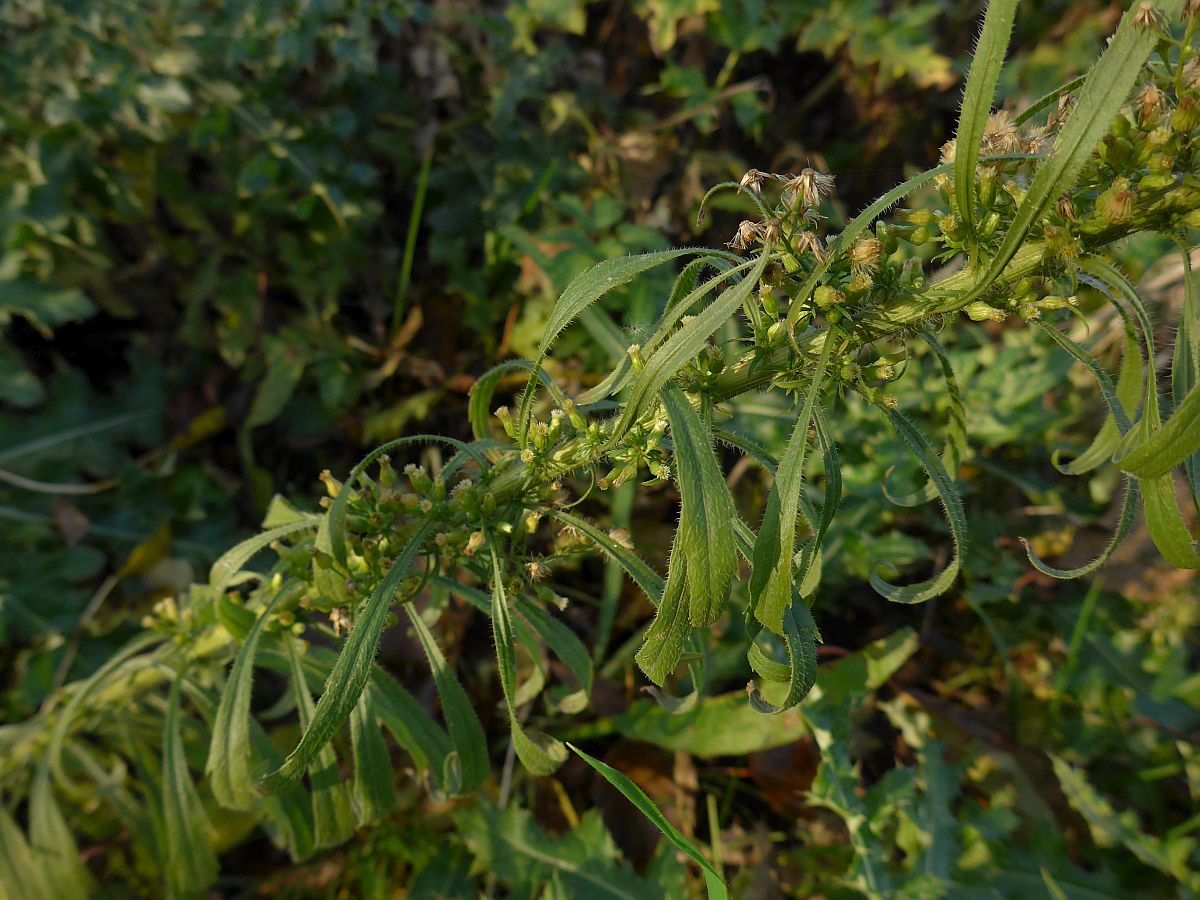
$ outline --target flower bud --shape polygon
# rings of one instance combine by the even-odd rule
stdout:
[[[494,416],[500,423],[507,436],[515,439],[516,435],[515,424],[512,419],[510,409],[506,406],[500,406],[494,412]]]
[[[397,475],[393,467],[389,456],[385,454],[379,458],[378,462],[379,470],[379,482],[385,487],[391,488],[397,482]]]
[[[1136,195],[1130,186],[1129,180],[1123,177],[1115,178],[1109,188],[1100,194],[1096,201],[1096,213],[1104,221],[1112,223],[1121,223],[1127,221],[1133,212]]]
[[[465,556],[471,557],[483,547],[485,543],[485,538],[482,531],[473,531],[469,537],[463,552]]]
[[[850,247],[850,260],[853,268],[872,271],[877,268],[880,259],[884,248],[883,243],[878,238],[860,237]]]
[[[336,499],[342,488],[342,483],[333,477],[329,469],[325,469],[320,474],[319,478],[323,483],[327,493],[330,498]]]
[[[1197,108],[1196,97],[1186,94],[1179,102],[1175,110],[1171,113],[1170,120],[1171,129],[1177,133],[1190,136],[1200,122],[1200,112]]]
[[[1005,313],[983,301],[975,301],[965,307],[964,311],[972,321],[993,321],[1002,322],[1006,317]]]
[[[779,314],[779,306],[775,288],[765,284],[760,287],[759,294],[759,300],[766,315],[772,318],[777,318]]]
[[[813,296],[814,303],[819,307],[823,309],[830,307],[843,302],[845,298],[842,292],[828,285],[820,285],[815,290]]]
[[[640,373],[644,371],[645,363],[644,359],[642,355],[640,345],[635,343],[630,345],[626,351],[631,361],[635,372]]]

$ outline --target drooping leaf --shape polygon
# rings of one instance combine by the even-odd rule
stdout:
[[[642,645],[635,657],[637,664],[652,682],[662,688],[668,676],[677,668],[683,652],[684,643],[691,631],[685,594],[686,590],[685,564],[681,555],[673,550],[669,561],[668,576],[660,598],[656,598],[657,608],[655,618],[644,636]]]
[[[961,557],[965,549],[967,530],[965,514],[957,490],[941,462],[924,436],[899,410],[883,408],[883,411],[898,434],[924,468],[934,486],[947,517],[953,543],[953,556],[946,568],[925,581],[900,587],[887,583],[876,571],[871,574],[870,583],[885,599],[900,603],[920,603],[945,593],[953,583],[959,572]]]
[[[275,527],[241,542],[221,556],[210,569],[209,582],[216,595],[222,594],[235,577],[239,574],[250,559],[273,542],[305,530],[317,528],[322,518],[312,514],[299,520]]]
[[[493,578],[491,600],[491,618],[500,679],[508,711],[514,749],[525,768],[535,775],[550,775],[567,759],[566,750],[562,743],[544,734],[526,732],[517,714],[517,697],[515,651],[512,626],[498,548],[493,543],[490,549]]]
[[[631,550],[627,548],[587,520],[557,508],[551,508],[546,511],[547,515],[584,534],[611,558],[617,561],[625,571],[651,601],[657,603],[663,593],[664,585],[663,579],[659,576]]]
[[[775,634],[783,633],[783,613],[793,598],[795,538],[797,517],[800,507],[808,440],[809,427],[833,349],[834,340],[832,334],[827,334],[801,411],[775,477],[754,548],[753,567],[749,588],[755,618]]]
[[[371,690],[364,690],[351,716],[351,734],[354,765],[354,776],[352,792],[357,820],[360,825],[368,824],[388,812],[396,803],[392,763],[376,716]]]
[[[723,612],[737,568],[737,554],[729,526],[737,516],[733,499],[713,452],[711,435],[681,390],[669,384],[662,392],[674,447],[674,458],[681,498],[680,523],[673,552],[682,553],[686,572],[689,622],[694,626],[702,627],[715,621]]]

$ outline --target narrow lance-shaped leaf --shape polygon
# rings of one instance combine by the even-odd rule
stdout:
[[[701,627],[713,623],[724,609],[737,568],[737,555],[729,524],[737,517],[733,499],[714,454],[710,433],[681,390],[673,385],[667,385],[662,392],[674,446],[674,460],[681,497],[680,522],[674,552],[682,552],[686,563],[689,619],[692,626]]]
[[[249,810],[254,806],[255,791],[251,770],[250,712],[254,662],[264,625],[285,593],[281,589],[254,622],[237,653],[222,692],[214,720],[205,770],[214,796],[221,806],[232,809]]]
[[[587,520],[557,508],[546,509],[547,516],[555,519],[583,534],[619,564],[651,601],[657,604],[663,593],[664,585],[663,579],[656,573],[635,553],[615,540],[609,535]]]
[[[1177,333],[1172,369],[1172,388],[1173,408],[1179,410],[1186,398],[1200,383],[1200,311],[1198,307],[1197,287],[1191,259],[1191,250],[1187,244],[1177,237],[1184,273],[1184,300],[1183,309]],[[1194,506],[1200,511],[1200,452],[1193,451],[1184,461],[1184,470]]]
[[[167,859],[164,866],[167,879],[168,893],[172,896],[182,896],[205,889],[218,875],[218,864],[212,845],[214,833],[189,772],[184,752],[180,716],[181,687],[184,675],[180,672],[171,686],[163,731],[162,774],[162,797]]]
[[[943,348],[932,334],[923,331],[922,336],[938,360],[946,386],[947,396],[950,406],[946,431],[946,438],[942,456],[943,465],[952,477],[956,475],[967,451],[966,414],[961,394],[952,365]],[[932,483],[927,483],[921,488],[906,495],[896,496],[888,491],[887,478],[891,471],[890,467],[884,477],[883,492],[890,502],[902,507],[913,507],[933,500],[937,495]]]
[[[1093,440],[1086,450],[1065,465],[1058,465],[1058,450],[1051,461],[1060,472],[1070,475],[1080,475],[1085,474],[1112,460],[1120,445],[1122,434],[1113,415],[1109,413]],[[1119,373],[1115,388],[1116,398],[1131,421],[1143,391],[1143,374],[1144,362],[1141,356],[1136,336],[1130,326],[1124,342]]]
[[[36,865],[55,885],[58,897],[64,900],[83,899],[92,895],[93,880],[82,860],[73,834],[55,797],[47,766],[43,763],[38,768],[30,798],[30,844],[37,861]]]
[[[728,892],[721,875],[696,846],[674,827],[641,789],[622,773],[585,753],[573,745],[567,746],[616,788],[677,848],[699,865],[704,877],[709,900],[727,900]]]
[[[499,674],[508,711],[513,743],[517,756],[528,770],[534,775],[549,775],[566,761],[566,750],[562,743],[542,733],[526,733],[518,717],[516,707],[517,688],[516,681],[515,650],[512,627],[500,561],[500,551],[493,543],[490,549],[493,576],[492,593],[492,627],[496,648]]]
[[[311,515],[303,519],[273,528],[239,543],[220,557],[210,569],[209,582],[216,595],[221,594],[252,557],[275,541],[304,530],[308,530],[318,527],[321,521],[319,516]]]
[[[349,838],[355,827],[355,817],[347,786],[341,782],[337,756],[332,747],[327,744],[319,749],[311,760],[308,769],[310,779],[314,847],[319,849],[337,846]],[[285,641],[291,672],[291,686],[295,701],[300,727],[305,730],[310,729],[314,716],[314,707],[301,661],[299,642],[287,635]]]
[[[960,220],[973,243],[975,239],[975,182],[980,148],[1012,30],[1017,0],[989,0],[983,27],[974,53],[966,84],[955,141],[955,192]]]
[[[373,821],[389,811],[395,804],[396,798],[392,765],[379,723],[376,717],[371,691],[367,690],[362,693],[351,717],[351,735],[354,766],[353,797],[358,824],[362,825]]]
[[[451,794],[476,790],[487,777],[489,767],[486,737],[471,703],[418,611],[410,603],[403,605],[429,663],[454,750],[446,759],[447,770],[443,777],[443,783]]]
[[[492,411],[492,402],[496,388],[503,377],[511,373],[522,372],[535,373],[560,407],[565,404],[566,398],[555,382],[544,370],[535,368],[529,360],[518,359],[501,362],[480,376],[472,386],[469,394],[468,417],[474,437],[478,440],[490,437],[489,422]]]
[[[624,257],[602,261],[579,275],[567,287],[554,306],[543,334],[540,348],[521,403],[519,418],[519,442],[524,445],[530,422],[538,372],[553,343],[572,321],[582,312],[610,291],[627,284],[639,275],[671,260],[699,252],[691,249],[677,249]]]
[[[954,554],[947,567],[926,581],[901,587],[889,584],[876,573],[871,574],[870,583],[885,599],[900,603],[920,603],[942,594],[952,585],[960,569],[960,560],[965,548],[967,528],[961,500],[951,479],[927,440],[913,424],[899,410],[883,408],[884,412],[899,435],[924,468],[936,490],[950,526]]]
[[[685,564],[682,556],[673,550],[669,562],[668,575],[654,620],[645,634],[642,645],[635,657],[635,661],[651,681],[662,688],[668,676],[677,668],[682,655],[684,642],[691,630],[685,596],[686,584]]]
[[[339,728],[347,721],[369,677],[387,614],[401,581],[410,574],[409,567],[435,524],[427,521],[409,540],[360,611],[317,704],[311,725],[304,732],[298,745],[288,756],[283,765],[262,780],[261,787],[270,792],[277,792],[300,777]]]
[[[797,518],[800,509],[809,427],[833,349],[834,337],[827,333],[802,409],[775,477],[754,549],[753,570],[749,588],[755,616],[765,627],[778,634],[782,633],[784,611],[791,602],[794,576],[793,559]]]
[[[722,292],[717,298],[663,343],[661,347],[646,360],[644,369],[632,382],[624,399],[625,406],[612,431],[608,444],[610,448],[618,442],[650,404],[668,380],[701,351],[711,335],[729,319],[758,283],[766,266],[770,253],[765,249],[741,281]]]
[[[797,596],[785,612],[783,617],[784,635],[789,661],[787,672],[788,693],[779,705],[769,704],[756,687],[749,686],[749,697],[751,705],[759,712],[770,715],[779,714],[795,707],[809,694],[817,679],[817,662],[816,645],[821,639],[816,623],[807,605]],[[772,666],[762,666],[769,678],[778,671],[773,667],[779,665],[772,662]],[[756,645],[750,644],[757,651],[761,666],[766,657]]]
[[[1138,5],[1127,11],[1106,50],[1089,72],[1080,92],[1078,103],[1057,137],[1052,151],[1041,164],[999,247],[984,271],[968,291],[954,299],[952,308],[960,308],[977,299],[987,291],[1024,243],[1030,230],[1042,217],[1048,207],[1072,187],[1080,171],[1120,111],[1158,39],[1155,29],[1138,26],[1135,22]],[[1155,5],[1160,12],[1171,18],[1178,16],[1185,0],[1160,0]]]

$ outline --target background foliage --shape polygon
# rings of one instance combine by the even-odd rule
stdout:
[[[700,888],[693,868],[579,758],[544,779],[526,776],[504,754],[509,723],[485,618],[438,586],[435,633],[496,751],[483,791],[453,800],[400,733],[382,749],[395,800],[363,815],[361,799],[329,796],[322,834],[286,834],[287,810],[234,815],[171,774],[202,771],[211,711],[178,691],[145,699],[145,716],[122,736],[134,761],[126,778],[89,773],[89,790],[55,799],[44,770],[21,764],[46,748],[35,715],[54,712],[62,685],[92,676],[144,627],[174,633],[188,586],[261,521],[283,526],[317,504],[316,471],[344,474],[375,443],[423,431],[470,439],[467,392],[478,375],[509,356],[532,358],[560,290],[590,263],[628,253],[725,240],[749,206],[726,196],[696,225],[703,190],[753,167],[786,173],[812,163],[839,176],[828,214],[834,227],[906,175],[929,166],[953,131],[980,9],[969,4],[688,0],[682,2],[461,4],[233,2],[164,4],[17,1],[0,9],[6,106],[0,137],[0,514],[6,525],[0,571],[5,746],[2,876],[38,856],[63,883],[95,881],[99,895],[186,893],[211,880],[223,894],[411,896],[683,896]],[[1043,556],[1087,560],[1102,549],[1120,487],[1114,471],[1067,481],[1047,463],[1052,449],[1086,445],[1098,409],[1078,368],[1033,330],[979,324],[947,334],[975,454],[960,473],[973,535],[960,588],[920,608],[885,604],[864,582],[877,567],[927,564],[945,529],[935,509],[893,507],[879,483],[918,484],[921,473],[863,402],[849,396],[829,425],[842,454],[844,505],[828,537],[819,605],[824,643],[818,691],[800,709],[769,719],[746,706],[738,635],[717,627],[708,651],[706,700],[677,718],[640,693],[632,655],[651,608],[609,563],[585,554],[553,571],[543,590],[572,600],[564,619],[584,640],[590,661],[517,658],[521,678],[595,669],[588,712],[557,722],[557,694],[533,718],[631,778],[744,896],[1164,896],[1196,891],[1195,802],[1200,791],[1200,702],[1194,581],[1160,563],[1140,528],[1095,581],[1057,584],[1031,569],[1014,537],[1025,534]],[[1111,5],[1040,3],[1021,10],[999,94],[1018,108],[1090,66],[1121,12]],[[672,277],[658,271],[606,299],[605,316],[585,316],[555,347],[560,382],[591,386],[661,309]],[[284,629],[265,637],[276,670],[256,678],[251,703],[272,724],[261,740],[289,748],[307,715],[299,683],[319,692],[331,656],[318,645],[292,665]],[[662,572],[677,506],[673,488],[625,486],[590,498],[581,513],[631,535],[641,555]],[[1139,237],[1115,251],[1165,323],[1177,320],[1184,272],[1159,240]],[[424,711],[450,713],[417,640],[390,630],[379,659]],[[738,429],[779,453],[792,426],[784,406],[741,406]],[[902,410],[926,410],[938,369],[924,357],[893,388]],[[730,472],[739,509],[760,510],[767,496],[759,470]],[[172,807],[204,809],[210,835],[174,834]],[[43,854],[70,830],[89,871]],[[100,753],[68,760],[79,771],[118,765]]]

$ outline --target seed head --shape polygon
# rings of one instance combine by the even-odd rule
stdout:
[[[768,175],[755,168],[750,168],[742,177],[739,182],[739,186],[747,189],[755,194],[761,194],[761,187]]]
[[[1165,20],[1161,12],[1157,10],[1151,2],[1142,2],[1137,8],[1133,15],[1133,26],[1137,29],[1143,31],[1161,31],[1165,26]]]
[[[1135,192],[1131,189],[1129,179],[1122,177],[1115,178],[1110,187],[1099,196],[1096,201],[1096,211],[1100,218],[1108,222],[1117,223],[1127,221],[1133,212],[1136,196]]]
[[[1166,99],[1164,93],[1152,82],[1146,85],[1138,94],[1135,101],[1138,123],[1143,130],[1149,130],[1157,121],[1166,107]]]
[[[739,225],[735,237],[727,244],[731,249],[740,250],[748,249],[754,243],[762,238],[762,226],[750,220],[743,220]]]
[[[861,237],[852,244],[850,251],[850,258],[853,269],[864,271],[874,271],[877,267],[883,252],[884,247],[881,241],[873,237]]]
[[[982,149],[985,153],[1002,155],[1022,152],[1022,142],[1017,127],[1011,123],[1008,111],[1001,110],[989,116],[985,126]]]
[[[819,206],[821,200],[831,194],[834,186],[834,176],[805,167],[798,176],[775,175],[783,185],[783,194],[788,207],[794,209],[798,207],[805,211],[812,210]]]

